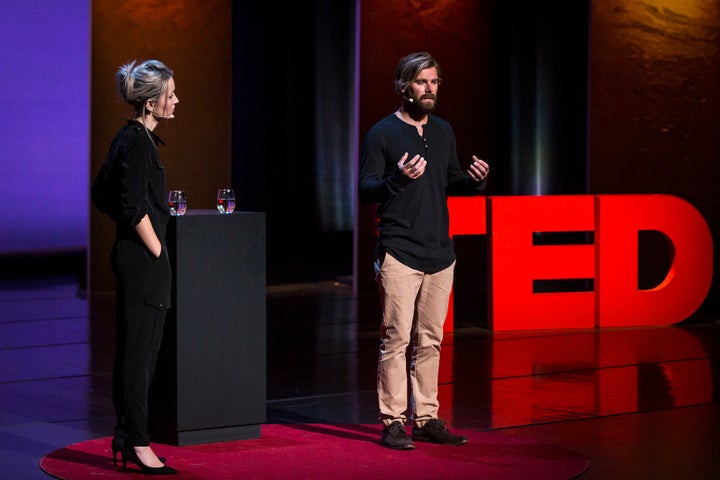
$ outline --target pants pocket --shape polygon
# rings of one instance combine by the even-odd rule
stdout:
[[[160,311],[167,310],[168,306],[165,302],[163,296],[155,294],[146,294],[144,300],[145,304],[154,308]]]
[[[373,262],[373,265],[375,277],[375,281],[377,281],[383,264],[386,256],[386,252],[380,252],[375,258]]]

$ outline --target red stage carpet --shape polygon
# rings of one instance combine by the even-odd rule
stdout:
[[[262,425],[260,438],[255,439],[181,447],[153,444],[156,454],[167,457],[169,465],[179,470],[179,474],[169,477],[177,480],[194,479],[221,480],[250,479],[383,479],[396,480],[449,479],[556,480],[573,478],[586,470],[590,464],[586,458],[566,448],[496,432],[481,432],[453,429],[455,433],[466,435],[471,440],[466,445],[455,447],[416,442],[416,450],[396,451],[379,446],[380,425],[274,424]],[[117,467],[113,466],[109,437],[69,445],[49,454],[40,461],[41,469],[53,477],[66,480],[109,479],[145,478],[134,464],[128,464],[127,473],[122,473],[119,455]]]

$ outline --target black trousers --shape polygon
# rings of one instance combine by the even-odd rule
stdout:
[[[116,280],[116,348],[113,372],[113,403],[116,415],[115,437],[124,438],[126,444],[133,446],[146,446],[150,444],[148,428],[148,393],[155,371],[157,357],[161,344],[167,310],[170,305],[171,269],[165,242],[161,239],[162,253],[157,259],[135,238],[118,238],[113,246],[112,265]]]

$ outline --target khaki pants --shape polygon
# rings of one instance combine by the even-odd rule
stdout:
[[[406,350],[411,347],[409,375],[411,389],[410,394],[410,415],[415,425],[422,426],[429,420],[438,417],[438,375],[443,326],[447,314],[448,302],[452,287],[455,262],[444,270],[429,274],[409,268],[387,253],[383,259],[376,262],[375,268],[383,315],[382,319],[377,384],[380,414],[380,419],[386,426],[399,419],[404,425],[407,421],[408,401],[408,369],[406,359]]]

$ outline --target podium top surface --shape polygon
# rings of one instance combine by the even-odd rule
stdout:
[[[179,218],[191,216],[216,216],[223,217],[235,215],[255,215],[253,214],[265,215],[265,212],[235,211],[229,214],[222,214],[216,209],[188,209],[184,215],[174,216],[170,218]]]

